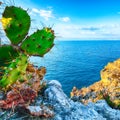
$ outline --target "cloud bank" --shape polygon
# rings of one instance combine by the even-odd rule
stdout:
[[[55,26],[55,31],[60,34],[58,35],[61,36],[60,39],[63,38],[61,39],[68,40],[120,40],[120,24],[106,24],[100,25],[102,24],[94,25],[89,25],[91,26],[86,25],[82,26],[83,25],[71,24],[59,24]]]

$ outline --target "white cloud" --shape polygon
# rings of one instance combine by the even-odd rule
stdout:
[[[54,16],[52,12],[52,10],[48,10],[42,9],[39,10],[35,8],[33,8],[32,11],[31,15],[32,14],[38,14],[46,20],[48,21],[50,18],[54,18]]]
[[[58,19],[64,22],[66,22],[70,21],[70,18],[68,17],[61,17],[63,18],[60,18]]]
[[[53,18],[52,11],[48,10],[40,10],[40,16],[44,18],[46,19],[44,20],[48,20],[49,18]]]
[[[39,13],[39,10],[35,8],[34,9],[33,7],[32,12]]]
[[[99,25],[101,24],[93,25],[86,25],[70,24],[55,24],[57,25],[53,28],[55,28],[55,32],[58,33],[60,34],[57,36],[61,36],[62,39],[67,39],[71,40],[69,39],[75,40],[73,39],[84,40],[120,40],[120,32],[119,34],[120,28],[120,24],[114,24],[110,23],[112,24],[105,24]]]

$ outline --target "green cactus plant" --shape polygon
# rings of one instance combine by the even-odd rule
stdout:
[[[7,7],[9,6],[7,6],[4,11],[2,15],[2,20],[1,18],[3,28],[5,32],[7,37],[8,37],[12,44],[16,44],[16,45],[20,43],[25,37],[28,33],[30,26],[30,17],[27,13],[26,11],[21,8],[20,8],[13,6]]]
[[[10,45],[4,45],[0,46],[0,61],[11,61],[11,59],[13,59],[18,56],[18,54],[17,50],[13,49],[14,48]]]
[[[5,72],[1,80],[0,81],[0,87],[3,88],[7,88],[17,81],[18,80],[23,79],[25,75],[28,62],[27,59],[28,59],[26,55],[23,54],[21,55],[11,62],[11,63],[7,68],[5,71]]]
[[[28,33],[30,25],[30,17],[26,11],[21,8],[13,6],[7,6],[4,11],[2,15],[2,20],[1,18],[2,25],[7,37],[8,37],[11,42],[11,45],[7,46],[1,46],[0,48],[0,52],[5,51],[5,53],[0,55],[0,59],[4,60],[6,59],[10,59],[12,62],[11,63],[5,71],[5,72],[1,80],[0,81],[0,87],[4,89],[10,86],[16,82],[18,80],[23,78],[26,71],[26,68],[28,64],[27,58],[28,60],[28,55],[36,56],[44,56],[47,52],[51,51],[50,50],[54,45],[54,41],[55,37],[54,32],[51,28],[46,27],[42,28],[44,29],[38,30],[31,35],[30,36],[26,36]],[[16,60],[12,61],[13,59],[12,55],[16,56]],[[17,55],[19,55],[21,56],[17,57]],[[21,55],[19,54],[23,54]]]
[[[19,56],[18,52],[14,49],[13,48],[12,46],[8,45],[4,45],[0,46],[0,65],[2,66],[4,66],[0,68],[0,79],[3,74],[5,70],[4,69],[5,66],[6,68],[14,58],[15,59],[18,55]],[[4,60],[4,64],[3,62]]]
[[[50,28],[43,28],[42,30],[38,30],[38,31],[34,33],[30,36],[25,39],[21,45],[21,49],[25,51],[26,54],[33,55],[37,55],[42,57],[45,54],[54,46],[54,38],[55,38],[54,34]]]

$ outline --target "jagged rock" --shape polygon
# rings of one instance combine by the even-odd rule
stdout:
[[[76,101],[76,103],[71,100],[66,96],[61,87],[61,84],[57,81],[53,80],[49,82],[48,83],[48,87],[45,91],[45,96],[47,100],[47,102],[51,104],[52,105],[54,109],[55,115],[53,120],[80,120],[84,119],[84,120],[86,119],[87,120],[88,115],[89,117],[90,119],[88,120],[92,120],[98,117],[93,115],[92,116],[88,113],[87,107],[81,104],[82,103],[77,103]],[[102,116],[98,116],[101,118],[102,120]],[[98,114],[97,111],[96,114]],[[90,117],[91,116],[91,119]]]
[[[79,102],[75,102],[66,96],[62,89],[61,85],[58,81],[54,80],[50,81],[47,81],[47,87],[43,94],[44,95],[39,95],[39,93],[34,103],[26,107],[32,115],[36,115],[40,117],[34,118],[37,120],[37,119],[42,120],[120,120],[120,111],[110,108],[104,100],[98,101],[97,103],[93,103],[91,102],[87,105],[85,105]],[[22,118],[22,120],[26,120],[26,119],[30,120],[34,120],[30,115],[26,114],[22,108],[21,112],[23,111],[24,113],[22,117],[21,114],[21,113],[17,111],[18,113],[13,117],[11,119],[15,120],[19,118]],[[47,118],[47,119],[41,117],[45,117],[45,116],[49,117],[52,116],[51,118]],[[4,111],[0,112],[0,115],[5,114],[2,112]],[[55,114],[54,115],[54,116],[51,115]],[[3,120],[5,119],[3,118],[2,118]],[[45,114],[40,114],[43,113]]]
[[[105,67],[101,72],[101,80],[86,88],[83,88],[79,90],[75,87],[73,89],[71,93],[71,96],[74,101],[74,97],[75,99],[75,101],[79,101],[85,104],[86,104],[91,101],[94,102],[95,102],[101,99],[105,99],[111,107],[117,108],[120,109],[120,59],[119,59],[117,60],[112,63],[108,63],[107,67],[106,65]]]
[[[90,107],[91,109],[91,107],[96,111],[102,116],[108,120],[120,120],[120,110],[117,110],[113,109],[110,107],[109,106],[106,102],[105,100],[100,100],[95,103],[92,103],[92,102],[87,105]]]
[[[61,84],[57,81],[53,80],[49,82],[48,83],[48,90],[47,88],[45,92],[45,96],[51,103],[54,102],[55,104],[58,103],[62,105],[60,106],[69,106],[67,107],[71,106],[69,104],[69,99],[68,98],[64,93],[61,88]]]
[[[53,80],[49,82],[48,83],[48,87],[45,91],[46,100],[48,101],[45,101],[53,106],[55,115],[53,119],[50,120],[94,120],[92,119],[101,120],[120,120],[120,112],[119,110],[115,110],[109,107],[105,101],[100,101],[97,103],[92,103],[85,106],[79,102],[74,102],[66,96],[61,87],[60,83],[57,81]],[[116,115],[115,117],[114,115],[115,113]],[[102,110],[99,110],[100,109]],[[109,113],[110,112],[112,113]],[[113,114],[113,117],[112,115]]]
[[[54,112],[47,107],[45,106],[30,106],[26,107],[26,111],[27,109],[28,111],[31,115],[39,117],[43,117],[47,118],[52,117],[54,116]]]
[[[30,88],[23,88],[25,89],[21,89],[20,91],[14,90],[12,90],[7,93],[6,100],[0,100],[0,108],[8,109],[18,106],[25,106],[25,104],[29,104],[34,100],[37,95],[36,91],[35,91]]]

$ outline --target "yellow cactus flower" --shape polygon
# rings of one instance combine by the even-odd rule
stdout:
[[[46,32],[51,32],[51,29],[46,27],[46,29],[45,27]]]
[[[2,25],[5,30],[8,25],[9,25],[11,20],[13,19],[11,18],[4,18],[3,16],[1,20],[0,18],[0,22],[2,22]]]

